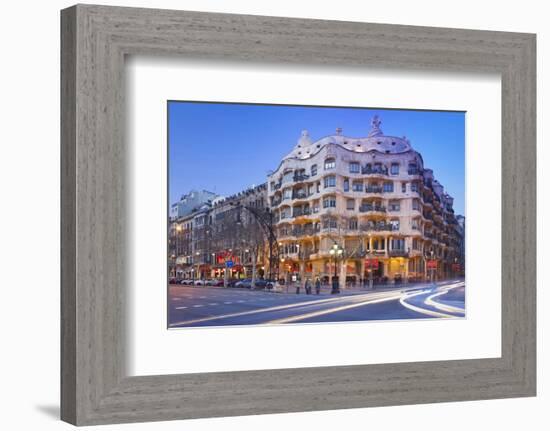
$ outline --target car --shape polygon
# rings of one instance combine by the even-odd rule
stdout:
[[[236,282],[234,286],[236,287],[243,288],[250,288],[252,279],[248,278],[247,279],[243,279]]]
[[[275,283],[275,281],[274,280],[264,279],[256,279],[255,282],[255,289],[271,289],[274,287]]]
[[[194,281],[194,286],[203,286],[205,285],[205,281],[200,279],[198,279]]]
[[[178,284],[178,282],[176,278],[172,277],[170,278],[169,279],[169,283],[170,285],[174,284]]]
[[[180,284],[184,285],[188,285],[191,284],[191,280],[187,279],[182,279],[180,282]]]
[[[236,287],[236,283],[240,282],[242,280],[236,279],[229,279],[227,282],[227,287]]]
[[[224,279],[216,279],[218,280],[214,280],[213,286],[222,287],[224,286]]]

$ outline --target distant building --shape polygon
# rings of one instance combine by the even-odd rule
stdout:
[[[170,215],[170,219],[174,220],[178,218],[183,217],[191,213],[195,209],[202,205],[213,201],[219,197],[216,193],[205,190],[198,191],[196,190],[191,190],[190,192],[182,196],[179,201],[176,202],[171,205]]]

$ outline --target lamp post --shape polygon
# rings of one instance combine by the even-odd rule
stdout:
[[[339,281],[337,277],[337,265],[338,257],[342,255],[344,250],[338,244],[334,244],[329,251],[329,253],[333,256],[334,260],[334,275],[332,281],[332,287],[331,294],[340,294]]]

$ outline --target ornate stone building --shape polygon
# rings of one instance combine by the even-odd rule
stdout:
[[[366,138],[345,137],[339,128],[335,134],[313,142],[305,130],[293,150],[286,156],[268,178],[268,196],[270,206],[274,212],[280,251],[281,274],[288,278],[322,277],[326,279],[334,274],[335,264],[339,280],[355,283],[370,277],[368,265],[373,267],[375,281],[391,279],[418,280],[431,276],[426,264],[426,259],[437,260],[436,278],[453,276],[453,264],[460,260],[461,231],[453,211],[453,199],[424,164],[421,154],[414,150],[406,137],[385,136],[380,127],[382,122],[374,116],[371,130]],[[343,251],[336,263],[330,251],[335,246]]]

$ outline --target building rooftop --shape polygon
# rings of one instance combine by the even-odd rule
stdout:
[[[322,149],[325,145],[332,144],[338,145],[350,151],[357,152],[362,152],[377,151],[381,153],[397,154],[406,152],[412,150],[409,140],[405,136],[401,137],[385,136],[381,128],[381,121],[378,116],[374,116],[371,122],[371,129],[366,137],[349,137],[342,134],[342,128],[337,128],[335,134],[324,137],[316,141],[312,141],[307,130],[303,130],[294,149],[283,159],[293,158],[302,159],[306,159],[312,156]]]

